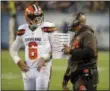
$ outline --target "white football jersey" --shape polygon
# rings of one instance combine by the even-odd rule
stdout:
[[[40,58],[42,57],[46,59],[47,61],[50,57],[51,48],[51,44],[49,40],[49,33],[44,31],[43,32],[43,28],[46,28],[55,27],[55,25],[53,23],[45,22],[41,24],[38,28],[33,31],[28,27],[28,24],[24,24],[19,27],[17,33],[16,39],[12,45],[11,49],[10,50],[11,55],[15,62],[16,64],[20,59],[20,58],[17,53],[17,52],[21,46],[24,46],[25,48],[25,60],[28,66],[30,66],[34,64],[38,63],[39,59]]]

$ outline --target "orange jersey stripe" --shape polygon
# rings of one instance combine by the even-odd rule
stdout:
[[[25,33],[25,29],[20,29],[22,30],[19,30],[15,33],[18,35],[23,35]]]

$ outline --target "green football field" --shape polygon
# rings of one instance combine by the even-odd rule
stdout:
[[[20,69],[16,66],[18,65],[15,65],[10,56],[8,51],[4,50],[1,53],[1,69],[2,67],[1,72],[2,70],[1,79],[2,82],[1,85],[2,90],[23,90],[23,86],[22,77],[20,71]],[[99,81],[98,90],[108,90],[109,88],[109,52],[99,52],[98,64],[99,76]],[[62,88],[62,83],[63,75],[67,65],[67,61],[62,59],[58,60],[53,60],[52,73],[51,81],[50,86],[50,90],[61,90]],[[20,50],[19,54],[24,60],[24,54],[22,50],[21,52]],[[70,90],[71,88],[71,84],[69,81],[69,85],[68,83]]]

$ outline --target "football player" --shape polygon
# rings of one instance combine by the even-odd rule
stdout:
[[[51,58],[51,54],[50,56],[51,50],[51,43],[50,34],[55,32],[56,30],[56,28],[54,24],[49,22],[44,22],[44,14],[42,10],[38,5],[33,4],[29,6],[25,9],[25,17],[27,24],[22,24],[24,25],[19,26],[18,30],[16,34],[16,39],[12,45],[10,49],[10,54],[12,57],[15,63],[16,64],[17,64],[20,69],[21,69],[23,78],[24,86],[24,90],[47,90],[48,88],[49,83],[50,79],[51,63],[52,65]],[[24,62],[18,55],[18,52],[19,50],[23,45],[25,48],[25,58]]]

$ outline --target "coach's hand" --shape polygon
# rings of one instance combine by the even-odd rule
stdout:
[[[38,63],[37,69],[39,72],[44,65],[45,67],[45,59],[41,57],[39,62]]]
[[[22,71],[26,72],[30,69],[29,68],[24,62],[20,60],[20,62],[19,60],[17,64]]]
[[[69,54],[71,49],[70,47],[64,44],[64,52],[65,54]]]

